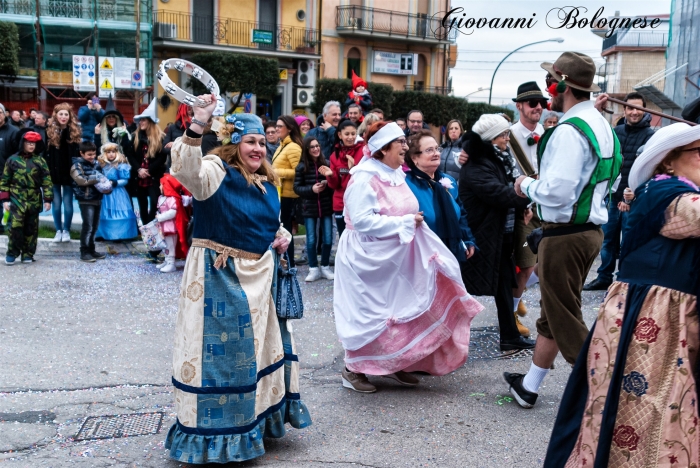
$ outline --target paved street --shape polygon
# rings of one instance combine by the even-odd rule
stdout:
[[[77,255],[39,255],[35,265],[0,266],[0,363],[0,461],[10,467],[78,467],[133,466],[174,468],[186,465],[168,460],[162,441],[175,418],[170,381],[171,350],[181,274],[161,274],[141,256],[121,253],[93,265],[77,262]],[[291,429],[283,439],[265,441],[267,454],[257,460],[230,466],[251,467],[353,467],[540,467],[559,402],[570,368],[560,357],[545,383],[535,409],[523,410],[510,400],[501,373],[505,370],[526,371],[531,363],[528,357],[511,360],[471,359],[463,368],[445,377],[423,377],[419,388],[402,388],[385,379],[373,379],[381,388],[376,394],[357,394],[341,387],[342,349],[336,337],[332,308],[332,283],[324,280],[303,286],[306,318],[294,324],[302,370],[301,392],[315,424],[304,430]],[[86,417],[161,411],[165,414],[160,432],[154,435],[74,442]],[[486,307],[473,323],[473,328],[497,325],[494,303],[490,298],[481,298]],[[584,314],[589,325],[593,321],[603,293],[584,293]],[[531,313],[522,321],[534,331],[539,291],[536,286],[525,294]],[[308,268],[300,266],[300,279],[304,279]]]

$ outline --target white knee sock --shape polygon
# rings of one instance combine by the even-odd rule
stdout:
[[[526,284],[526,288],[530,288],[533,285],[539,282],[539,278],[537,274],[533,271]]]
[[[514,306],[514,312],[517,312],[519,304],[521,300],[521,297],[515,297],[513,298]]]
[[[534,393],[538,393],[539,388],[542,382],[548,373],[550,369],[544,369],[539,367],[532,363],[530,369],[523,379],[523,386],[526,390]]]

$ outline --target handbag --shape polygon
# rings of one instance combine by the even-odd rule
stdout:
[[[156,251],[163,250],[167,248],[165,241],[157,220],[154,220],[147,224],[139,227],[139,228],[144,244],[149,251]]]
[[[276,302],[275,303],[278,317],[284,319],[299,319],[303,318],[303,303],[300,285],[297,276],[297,268],[289,268],[289,257],[285,251],[283,258],[278,262]]]

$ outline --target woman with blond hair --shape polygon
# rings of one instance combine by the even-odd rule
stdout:
[[[173,145],[171,174],[193,194],[195,213],[192,243],[184,270],[175,331],[172,380],[177,418],[167,435],[165,446],[174,460],[190,464],[239,462],[262,456],[265,452],[264,437],[284,437],[286,423],[297,429],[311,425],[310,415],[300,396],[299,367],[291,324],[277,315],[273,293],[279,256],[287,250],[292,235],[279,222],[280,204],[277,189],[280,180],[266,159],[265,135],[260,117],[250,114],[231,115],[232,129],[229,142],[203,156],[201,150],[203,126],[216,107],[217,96],[198,96],[210,104],[205,107],[195,107],[193,123]]]
[[[157,124],[159,120],[156,116],[156,99],[154,99],[146,110],[141,114],[134,117],[134,121],[139,126],[132,136],[132,144],[127,156],[131,169],[132,184],[131,189],[131,195],[137,198],[141,219],[144,225],[150,222],[155,218],[157,210],[157,202],[160,195],[159,182],[165,172],[167,157],[163,142],[165,135]]]
[[[76,116],[71,105],[67,103],[59,103],[54,108],[52,117],[48,122],[46,132],[48,143],[47,160],[53,185],[53,197],[52,212],[56,233],[53,242],[70,242],[70,231],[73,215],[73,197],[72,180],[70,173],[73,157],[80,157],[79,146],[82,140],[82,133]],[[63,210],[63,220],[60,218]]]
[[[366,138],[366,134],[371,125],[382,120],[377,114],[373,113],[368,113],[364,118],[363,122],[359,126],[357,131],[358,141],[362,141]]]

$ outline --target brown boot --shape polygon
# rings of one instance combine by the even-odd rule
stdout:
[[[343,387],[348,388],[357,392],[364,393],[371,393],[376,392],[376,387],[369,382],[365,374],[358,373],[354,373],[345,368],[341,373]]]
[[[520,322],[519,318],[517,313],[514,313],[515,320],[518,330],[522,336],[526,337],[530,336],[530,330]]]
[[[527,306],[523,300],[521,300],[518,305],[517,311],[516,311],[519,316],[522,317],[526,316],[528,312]]]

